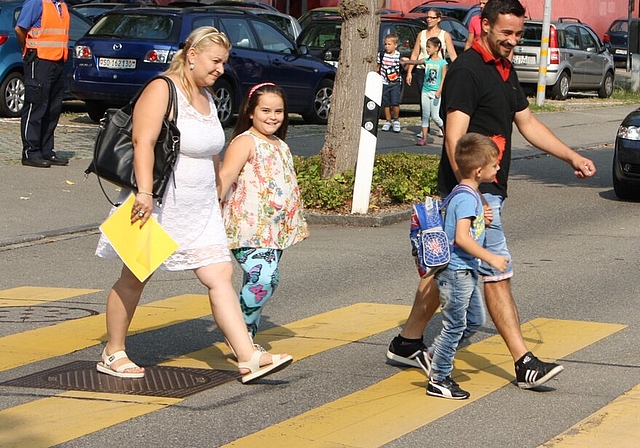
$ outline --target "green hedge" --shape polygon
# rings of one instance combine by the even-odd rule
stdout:
[[[415,203],[422,200],[428,195],[435,194],[439,156],[398,152],[376,155],[374,164],[370,203],[369,209],[373,210],[390,206]],[[346,212],[350,210],[353,193],[354,173],[350,170],[343,174],[326,179],[322,179],[321,175],[322,171],[320,155],[309,157],[294,156],[298,181],[303,199],[305,208],[309,210],[318,210]]]

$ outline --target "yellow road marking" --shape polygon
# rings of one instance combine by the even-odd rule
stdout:
[[[180,399],[112,394],[103,394],[73,391],[38,400],[0,411],[0,419],[2,426],[0,433],[0,446],[19,448],[47,448],[152,412],[180,402]]]
[[[322,447],[378,447],[419,428],[508,384],[514,379],[513,362],[500,336],[494,336],[459,351],[455,363],[454,377],[471,395],[471,399],[459,401],[425,396],[426,378],[418,369],[406,370],[374,385],[228,444],[227,447],[277,446],[282,448],[303,446],[307,448]],[[555,359],[564,357],[626,327],[621,325],[546,319],[536,319],[522,326],[524,336],[536,355],[544,359]]]
[[[52,287],[34,287],[24,286],[0,291],[0,307],[19,306],[32,306],[59,300],[62,300],[83,295],[99,292],[102,290],[94,289],[60,288]]]
[[[0,372],[34,362],[59,356],[100,344],[106,339],[105,318],[104,314],[63,322],[50,326],[6,336],[0,338]],[[209,315],[211,311],[208,296],[188,294],[174,297],[138,307],[129,334],[134,334],[153,330]]]
[[[353,305],[320,314],[285,325],[260,332],[254,340],[272,353],[290,353],[296,361],[347,344],[402,325],[407,318],[409,307],[405,305],[392,305],[369,303],[358,303]],[[229,370],[234,370],[238,367],[229,357],[230,351],[224,342],[165,362],[165,366]]]
[[[639,384],[626,393],[572,427],[562,434],[540,446],[547,448],[599,448],[607,446],[616,447],[637,446],[640,426],[640,386]]]

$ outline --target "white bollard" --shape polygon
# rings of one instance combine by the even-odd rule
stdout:
[[[361,131],[355,175],[353,198],[351,214],[355,213],[366,214],[368,211],[376,146],[377,146],[377,137],[378,123],[382,94],[382,79],[378,73],[374,72],[369,72],[366,79],[364,104]]]

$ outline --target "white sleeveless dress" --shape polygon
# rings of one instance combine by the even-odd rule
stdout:
[[[174,271],[192,269],[230,260],[229,247],[223,222],[217,194],[213,157],[223,149],[225,140],[224,131],[218,119],[213,99],[207,90],[211,113],[207,116],[202,115],[190,105],[181,91],[177,87],[179,112],[177,124],[181,134],[180,151],[174,170],[175,186],[171,178],[161,206],[154,205],[153,215],[162,226],[178,243],[179,247],[159,268]],[[102,234],[96,250],[96,255],[105,258],[118,258],[117,254],[107,239]],[[119,201],[123,201],[130,194],[129,190],[121,192]]]

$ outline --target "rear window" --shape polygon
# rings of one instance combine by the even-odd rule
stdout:
[[[110,14],[106,14],[91,29],[88,34],[91,36],[103,36],[134,39],[153,40],[164,41],[178,35],[180,26],[179,19],[173,16],[163,15]]]
[[[340,47],[340,37],[342,24],[319,24],[319,25],[308,28],[304,34],[300,38],[300,44],[315,48],[333,48]]]
[[[542,28],[542,24],[525,24],[525,28],[521,39],[518,45],[527,46],[541,46]]]
[[[609,30],[611,32],[628,32],[628,22],[626,21],[615,21],[611,26]]]

